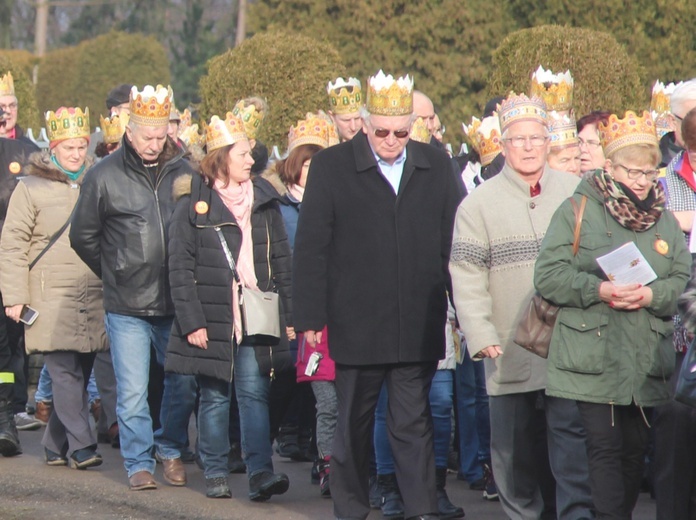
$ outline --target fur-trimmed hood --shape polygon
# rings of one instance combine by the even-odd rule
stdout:
[[[52,162],[49,150],[33,153],[30,157],[25,171],[28,176],[32,176],[58,182],[69,184],[75,182],[81,184],[84,177],[84,173],[76,181],[73,181]],[[85,172],[94,164],[94,158],[88,154],[85,161]]]
[[[183,197],[191,194],[191,183],[193,178],[193,174],[185,174],[178,177],[173,183],[172,191],[174,200],[177,201]]]
[[[267,180],[271,185],[278,193],[282,198],[288,194],[288,189],[280,177],[280,175],[277,170],[277,161],[274,161],[267,167],[261,175],[261,177]]]

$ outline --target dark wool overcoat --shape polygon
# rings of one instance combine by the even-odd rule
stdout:
[[[169,247],[169,265],[171,292],[175,308],[175,317],[166,357],[165,370],[183,374],[204,375],[228,381],[232,380],[233,360],[233,347],[232,274],[215,227],[220,227],[236,263],[241,248],[242,234],[238,224],[217,193],[205,184],[200,175],[183,176],[175,185],[175,197],[180,197],[172,219]],[[281,343],[276,346],[239,347],[254,348],[261,373],[269,375],[272,367],[275,373],[295,369],[289,353],[285,324],[292,324],[291,287],[291,255],[281,214],[278,207],[278,194],[265,179],[254,177],[254,201],[251,219],[254,263],[258,286],[261,291],[277,290],[281,301]],[[208,348],[204,350],[187,343],[187,334],[206,327],[208,336]]]
[[[379,171],[375,156],[364,133],[360,132],[352,140],[324,150],[313,157],[299,220],[293,257],[293,288],[294,322],[297,330],[320,330],[327,324],[331,336],[330,353],[336,363],[358,365],[435,361],[444,357],[449,258],[454,218],[460,196],[447,154],[427,144],[409,141],[406,147],[407,154],[398,195]]]

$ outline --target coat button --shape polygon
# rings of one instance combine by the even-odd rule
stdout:
[[[531,202],[529,205],[529,206],[531,209],[535,209],[536,205],[534,202]]]
[[[581,324],[581,327],[584,328],[586,327],[586,324],[582,323],[584,324]]]

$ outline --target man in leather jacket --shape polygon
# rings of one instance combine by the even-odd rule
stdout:
[[[193,172],[192,166],[183,157],[183,153],[167,135],[171,98],[171,90],[147,86],[141,93],[133,86],[130,97],[130,120],[120,148],[97,164],[87,175],[73,217],[70,234],[71,244],[83,261],[103,280],[107,332],[109,336],[118,395],[117,411],[121,450],[131,490],[155,489],[153,447],[156,442],[156,456],[163,464],[165,481],[174,486],[186,485],[186,476],[181,460],[181,450],[187,441],[187,428],[195,397],[195,381],[192,376],[166,374],[159,422],[163,425],[154,435],[147,400],[148,374],[151,343],[155,350],[158,363],[163,364],[174,313],[168,282],[167,253],[168,230],[175,203],[172,194],[172,184],[180,175]]]

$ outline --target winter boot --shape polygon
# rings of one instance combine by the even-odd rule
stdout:
[[[446,481],[447,468],[436,468],[436,489],[439,517],[441,519],[452,519],[461,518],[465,516],[463,508],[453,505],[449,499],[445,489]]]
[[[378,475],[378,482],[382,492],[381,501],[381,509],[383,517],[392,520],[404,518],[404,507],[402,497],[398,485],[395,473]]]
[[[319,474],[319,479],[320,493],[322,497],[327,498],[331,498],[330,485],[330,456],[327,456],[322,459],[321,458],[318,464]]]
[[[0,454],[6,457],[17,455],[22,452],[17,429],[14,420],[14,415],[12,411],[12,404],[9,398],[0,397]],[[10,386],[1,383],[0,387]]]
[[[293,459],[300,456],[300,449],[298,445],[298,434],[297,427],[289,425],[281,425],[276,441],[276,451],[278,455],[284,458],[289,458]]]

